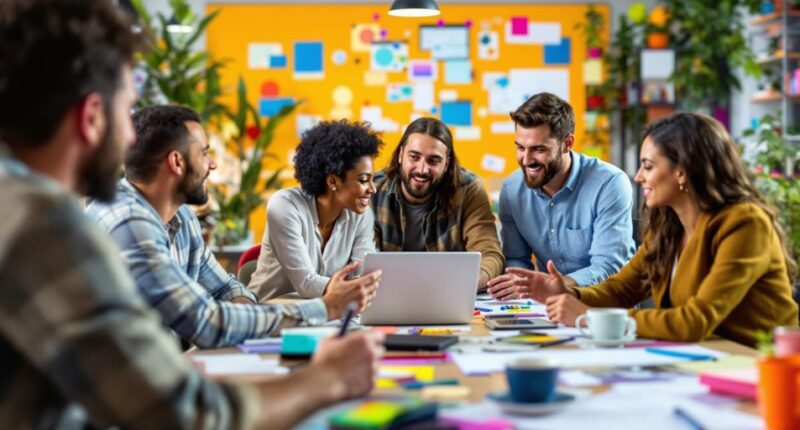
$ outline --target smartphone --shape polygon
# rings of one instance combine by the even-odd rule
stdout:
[[[548,329],[557,328],[557,324],[544,319],[534,318],[525,319],[521,318],[508,319],[504,318],[505,319],[486,319],[485,322],[486,326],[491,330],[523,330]]]

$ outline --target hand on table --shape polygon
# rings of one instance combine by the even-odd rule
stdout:
[[[570,294],[559,294],[561,295],[552,296],[546,299],[545,303],[548,317],[551,321],[563,324],[567,326],[573,327],[578,316],[585,313],[590,308],[582,302],[576,297]]]
[[[321,342],[312,359],[312,366],[317,368],[321,371],[329,371],[335,382],[331,385],[333,396],[337,401],[364,396],[370,392],[375,384],[381,359],[384,352],[383,342],[384,334],[374,330],[365,330],[338,338],[327,338]]]
[[[327,285],[323,294],[322,299],[325,304],[328,314],[328,318],[331,320],[343,317],[346,306],[349,302],[354,302],[357,306],[356,312],[361,313],[368,307],[375,296],[379,285],[382,272],[381,270],[377,270],[354,279],[348,280],[346,279],[348,275],[357,270],[359,263],[354,261],[335,273],[331,278]]]
[[[541,303],[551,296],[569,293],[563,275],[559,273],[553,261],[548,261],[547,265],[548,273],[544,273],[525,269],[510,267],[506,268],[507,274],[501,275],[489,281],[487,290],[493,298],[500,300],[523,299],[529,298]]]

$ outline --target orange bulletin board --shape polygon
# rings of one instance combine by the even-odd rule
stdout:
[[[271,150],[288,165],[301,131],[320,120],[344,118],[369,121],[382,132],[385,147],[375,166],[382,168],[398,142],[405,126],[418,116],[440,116],[454,131],[456,152],[464,167],[482,176],[487,184],[496,184],[516,168],[513,128],[508,112],[523,102],[526,95],[545,90],[567,97],[576,113],[576,150],[603,155],[598,149],[581,146],[585,134],[586,92],[585,82],[590,78],[584,73],[600,73],[598,68],[584,67],[587,43],[575,24],[584,23],[587,5],[487,4],[440,4],[441,16],[421,19],[390,17],[387,13],[390,1],[377,4],[208,4],[207,12],[222,11],[207,29],[206,46],[215,58],[229,60],[222,70],[222,83],[232,89],[241,75],[247,84],[248,98],[268,116],[288,100],[304,99],[304,103],[278,131]],[[610,6],[596,3],[593,7],[603,16],[608,30]]]

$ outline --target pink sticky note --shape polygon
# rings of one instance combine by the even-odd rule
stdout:
[[[527,17],[511,17],[511,31],[512,35],[519,36],[528,36],[528,21]]]

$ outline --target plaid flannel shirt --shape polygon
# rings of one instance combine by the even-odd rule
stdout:
[[[243,296],[257,302],[256,296],[221,267],[203,240],[199,222],[189,206],[182,206],[167,225],[163,225],[159,215],[146,199],[124,178],[117,186],[117,198],[110,204],[93,201],[86,207],[86,213],[116,241],[140,291],[148,302],[160,313],[165,325],[173,330],[183,339],[203,348],[231,346],[250,338],[257,338],[278,332],[281,328],[300,324],[317,325],[327,321],[327,313],[321,298],[290,305],[253,305],[229,303],[232,298]]]
[[[78,202],[54,182],[30,171],[23,165],[0,151],[0,212],[0,374],[0,425],[4,428],[41,428],[68,429],[118,426],[123,428],[174,429],[251,428],[259,413],[260,399],[249,386],[207,381],[190,365],[161,327],[159,319],[137,292],[126,268],[119,258],[119,249],[82,214]]]
[[[426,222],[423,227],[427,252],[461,251],[476,251],[481,253],[481,270],[487,274],[490,279],[501,274],[505,263],[498,237],[494,216],[491,211],[488,195],[479,177],[463,168],[461,172],[461,186],[453,197],[455,208],[451,213],[446,213],[443,202],[435,201],[426,217]],[[376,192],[372,197],[372,208],[375,213],[375,240],[378,249],[382,251],[403,251],[405,220],[402,208],[400,184],[400,178],[389,179],[382,170],[375,175]]]

